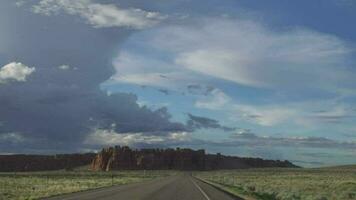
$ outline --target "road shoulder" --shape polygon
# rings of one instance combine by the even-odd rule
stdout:
[[[255,200],[257,199],[244,195],[240,194],[235,191],[233,191],[227,187],[223,185],[215,183],[202,179],[198,177],[193,176],[194,179],[200,182],[208,185],[224,193],[234,199],[239,200]]]

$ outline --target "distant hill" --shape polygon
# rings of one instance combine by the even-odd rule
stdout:
[[[65,169],[70,170],[76,167],[85,165],[89,165],[95,156],[95,153],[88,153],[84,154],[68,154],[46,155],[25,155],[21,154],[13,155],[0,155],[0,172],[11,172],[32,171],[39,171],[56,170]]]
[[[101,152],[97,154],[91,165],[91,169],[95,171],[125,170],[140,169],[162,169],[185,170],[205,170],[228,169],[260,168],[267,167],[299,167],[288,161],[270,160],[266,160],[259,158],[245,158],[233,156],[226,156],[219,154],[206,154],[204,150],[180,149],[182,148],[172,149],[131,149],[128,147],[115,146],[115,147],[104,148]]]

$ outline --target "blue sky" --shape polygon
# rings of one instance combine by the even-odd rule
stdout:
[[[226,154],[290,160],[302,166],[320,166],[356,163],[356,52],[356,28],[353,24],[356,17],[356,2],[349,0],[298,1],[219,1],[215,0],[201,1],[180,0],[174,1],[147,1],[45,0],[15,1],[5,0],[0,3],[0,102],[3,106],[0,110],[0,153],[48,153],[96,150],[104,146],[119,144],[137,147],[169,147],[184,146],[196,149],[203,148],[212,153],[221,152]]]

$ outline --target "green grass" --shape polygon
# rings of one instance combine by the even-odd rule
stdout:
[[[251,199],[270,200],[341,200],[347,200],[356,199],[356,167],[333,167],[331,168],[307,169],[284,169],[280,168],[262,169],[234,170],[228,170],[204,172],[198,172],[194,175],[200,178],[216,184],[226,190],[241,196],[248,197]]]
[[[119,185],[144,181],[162,177],[176,173],[172,171],[160,171],[128,171],[106,172],[75,171],[69,172],[64,171],[42,172],[11,173],[0,173],[0,200],[30,200],[67,193],[69,193],[86,190],[114,185]]]

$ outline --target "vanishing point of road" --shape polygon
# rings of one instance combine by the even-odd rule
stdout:
[[[48,198],[45,200],[229,200],[238,199],[240,198],[235,198],[219,190],[208,184],[188,175],[177,175],[145,182],[111,187],[89,191],[70,194]]]

